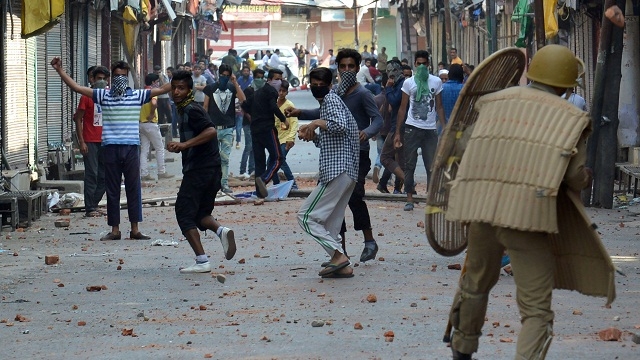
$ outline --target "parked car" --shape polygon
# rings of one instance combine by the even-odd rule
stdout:
[[[266,50],[270,50],[272,54],[276,49],[280,49],[280,60],[288,65],[288,67],[292,70],[294,75],[297,75],[298,69],[298,58],[294,53],[292,47],[287,45],[278,46],[274,45],[256,45],[252,46],[240,46],[235,48],[238,53],[238,56],[242,57],[248,52],[249,57],[253,59],[257,67],[262,68],[262,59],[266,53]],[[218,67],[221,63],[221,58],[227,55],[225,54],[212,62]]]

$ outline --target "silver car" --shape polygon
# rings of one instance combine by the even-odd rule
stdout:
[[[239,57],[243,58],[248,52],[250,58],[253,59],[258,68],[263,68],[262,59],[268,49],[272,53],[277,49],[281,50],[279,56],[281,61],[287,64],[287,65],[295,75],[297,75],[298,69],[298,57],[293,53],[293,48],[287,45],[278,46],[270,45],[254,45],[252,46],[239,46],[234,48],[237,52]],[[226,55],[226,53],[219,58],[213,61],[216,66],[220,66],[222,57]]]

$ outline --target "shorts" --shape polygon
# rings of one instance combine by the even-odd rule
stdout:
[[[208,230],[199,223],[203,218],[210,216],[213,210],[217,192],[221,189],[221,178],[222,174],[220,166],[214,168],[193,170],[184,174],[175,204],[176,219],[181,230],[184,233],[189,230],[196,228],[202,231]]]

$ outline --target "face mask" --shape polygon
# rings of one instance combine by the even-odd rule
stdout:
[[[219,89],[222,90],[226,90],[227,88],[228,82],[230,78],[231,77],[227,76],[221,75],[219,78]]]
[[[120,95],[124,94],[125,91],[128,86],[128,77],[125,75],[117,75],[112,77],[112,89],[116,94],[120,94]]]
[[[282,82],[281,80],[272,80],[267,83],[276,89],[276,91],[279,91],[281,86]]]
[[[324,98],[330,91],[330,87],[326,86],[311,86],[311,91],[314,98],[319,99],[324,99]]]
[[[106,88],[107,84],[107,81],[105,80],[98,80],[93,83],[93,88],[99,89],[103,89]]]
[[[391,64],[387,66],[386,70],[389,77],[393,76],[396,81],[402,77],[404,77],[401,67],[400,67],[395,64]]]
[[[257,78],[253,80],[253,83],[252,85],[256,91],[262,88],[266,83],[266,79],[262,78]]]

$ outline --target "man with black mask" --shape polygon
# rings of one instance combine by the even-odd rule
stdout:
[[[240,102],[245,100],[244,94],[232,71],[231,67],[225,64],[221,64],[219,68],[219,77],[218,82],[206,86],[203,90],[205,95],[204,106],[208,113],[216,129],[220,152],[222,176],[221,185],[221,190],[226,193],[232,193],[228,183],[229,165],[229,159],[233,142],[233,132],[235,125],[235,104],[236,96]]]
[[[366,177],[371,169],[371,161],[369,155],[370,148],[368,140],[379,132],[383,124],[383,120],[376,104],[372,93],[357,82],[356,75],[360,68],[361,56],[355,49],[343,49],[338,52],[336,59],[340,81],[337,87],[336,92],[341,98],[355,119],[358,125],[360,146],[358,176],[356,185],[349,201],[349,207],[353,214],[355,230],[363,232],[365,246],[360,258],[361,263],[375,258],[378,251],[378,246],[373,236],[370,217],[367,206],[363,199],[365,192],[364,186]],[[319,109],[307,110],[289,109],[286,116],[296,116],[301,120],[309,120],[318,119],[320,115]],[[343,251],[345,247],[345,240],[346,224],[343,223],[341,234],[342,238]]]

